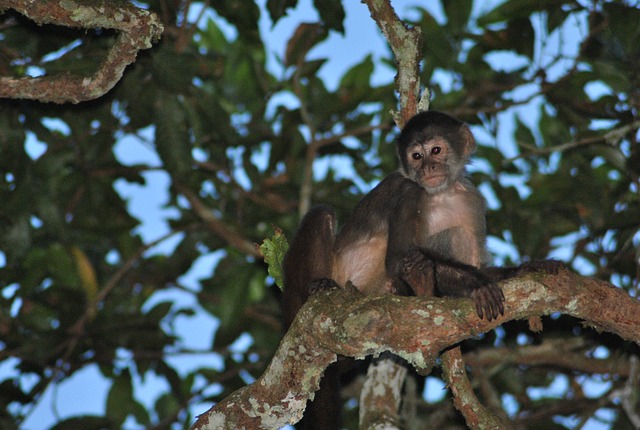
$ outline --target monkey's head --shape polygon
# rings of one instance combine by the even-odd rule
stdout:
[[[397,142],[398,155],[401,162],[401,170],[404,175],[418,184],[429,194],[435,194],[447,189],[462,176],[469,157],[475,148],[475,140],[469,128],[462,122],[444,113],[435,111],[428,111],[419,113],[410,119],[402,130]]]

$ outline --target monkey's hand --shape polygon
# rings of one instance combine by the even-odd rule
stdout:
[[[419,252],[415,252],[408,255],[403,258],[400,270],[400,277],[411,289],[416,296],[426,297],[435,295],[435,263],[423,254]],[[399,292],[393,291],[397,294]]]
[[[489,321],[498,318],[498,315],[504,315],[504,294],[498,285],[492,282],[486,284],[472,290],[471,295],[475,302],[477,315],[481,318],[485,317]]]
[[[522,273],[525,273],[543,271],[549,274],[557,275],[559,271],[566,268],[564,262],[553,259],[547,260],[535,260],[528,262],[523,263],[519,268]]]
[[[485,318],[490,321],[504,314],[504,294],[497,284],[496,280],[482,270],[472,266],[450,260],[449,262],[436,263],[436,286],[439,293],[443,296],[464,297],[471,297],[475,302],[477,314],[481,318]]]
[[[335,280],[328,278],[321,278],[311,282],[309,286],[309,294],[312,295],[316,294],[322,291],[326,291],[338,288],[340,287]]]

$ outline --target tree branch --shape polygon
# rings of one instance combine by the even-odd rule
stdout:
[[[382,32],[393,53],[396,64],[397,73],[395,77],[395,87],[399,94],[399,113],[392,111],[394,121],[400,129],[421,109],[428,109],[429,92],[425,91],[426,96],[420,101],[420,60],[422,56],[422,35],[420,27],[409,27],[399,18],[392,6],[390,0],[362,0],[367,6],[373,19]],[[381,392],[387,393],[386,405],[400,405],[394,394],[401,391],[405,378],[399,378],[398,372],[389,371],[389,375],[375,369],[367,374],[368,379],[374,378],[367,383],[364,387],[385,387]],[[378,415],[377,404],[385,403],[379,396],[372,393],[362,392],[362,398],[370,400],[363,403],[365,407],[373,405],[373,410],[367,411],[361,411],[361,417],[366,421]],[[395,417],[391,408],[387,406],[382,413],[382,418],[385,422],[380,427],[384,427],[386,422],[400,421],[398,408],[396,406]],[[394,363],[388,363],[383,369],[392,369],[396,367]]]
[[[192,428],[196,430],[223,428],[242,428],[273,429],[295,422],[301,417],[307,400],[311,398],[326,367],[336,359],[336,354],[360,358],[389,351],[403,358],[419,369],[429,368],[442,350],[461,341],[490,330],[507,321],[558,312],[580,318],[601,330],[608,331],[630,341],[640,342],[640,302],[606,282],[579,276],[568,271],[555,275],[533,274],[501,284],[506,297],[505,316],[491,322],[477,318],[473,301],[464,299],[386,296],[366,296],[350,290],[334,290],[312,296],[302,309],[286,335],[267,370],[255,383],[237,391],[200,416]]]
[[[484,369],[497,366],[516,365],[534,366],[549,365],[559,368],[576,371],[588,374],[615,374],[627,378],[630,374],[629,357],[621,356],[614,356],[600,359],[586,356],[581,352],[582,348],[587,348],[587,344],[583,338],[563,339],[545,339],[540,345],[525,345],[514,348],[496,348],[473,351],[464,355],[467,364],[475,374],[475,369]]]
[[[191,191],[188,187],[176,184],[177,191],[184,195],[189,202],[193,210],[204,222],[207,228],[230,245],[245,254],[257,257],[261,255],[256,251],[254,243],[250,242],[219,219],[214,215],[212,210],[205,205],[198,197],[195,193]]]
[[[458,346],[442,354],[442,363],[446,381],[453,394],[453,401],[456,409],[462,413],[469,428],[476,429],[506,429],[511,428],[505,422],[480,403],[474,393],[465,368],[465,362],[462,357],[461,349]]]
[[[380,429],[393,430],[402,428],[398,418],[398,410],[403,397],[402,389],[407,373],[407,367],[390,359],[384,359],[372,363],[368,368],[366,377],[360,394],[359,425],[359,429]]]
[[[400,128],[413,116],[418,112],[418,106],[420,89],[419,66],[422,50],[422,36],[420,28],[416,27],[409,28],[396,14],[389,0],[362,0],[368,7],[372,17],[383,33],[394,55],[398,72],[395,78],[396,86],[399,93],[400,107],[400,121],[397,121]]]
[[[69,102],[76,103],[97,98],[108,92],[121,78],[125,68],[134,61],[139,50],[151,48],[153,42],[158,41],[163,31],[163,26],[155,14],[126,3],[113,2],[108,0],[95,0],[89,4],[68,0],[41,0],[35,1],[13,0],[0,0],[0,11],[10,8],[15,10],[39,24],[52,24],[70,27],[113,29],[119,31],[116,42],[96,73],[90,77],[73,75],[69,73],[57,76],[34,77],[0,77],[0,97],[34,99],[44,102],[64,103]]]

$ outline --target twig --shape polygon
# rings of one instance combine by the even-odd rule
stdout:
[[[257,252],[253,243],[247,240],[241,235],[230,228],[213,215],[213,211],[209,208],[205,206],[195,193],[186,187],[180,185],[176,185],[176,189],[186,197],[194,211],[205,223],[210,230],[229,244],[237,249],[242,253],[256,257],[260,257],[259,253]]]
[[[640,428],[640,411],[637,410],[638,404],[636,397],[639,379],[639,361],[637,356],[633,355],[629,358],[629,364],[630,372],[624,387],[611,393],[609,397],[612,401],[615,398],[620,398],[622,407],[632,424],[636,428]]]
[[[604,143],[610,146],[617,146],[627,133],[640,128],[640,119],[631,123],[618,128],[613,129],[602,135],[594,136],[581,139],[571,142],[564,143],[559,145],[542,148],[521,143],[517,145],[535,155],[546,155],[551,153],[568,151],[580,147],[600,143]],[[518,159],[528,156],[530,154],[520,154],[516,156],[505,160],[502,164],[509,164]]]
[[[151,242],[140,247],[116,272],[106,283],[102,289],[97,293],[95,298],[92,302],[88,304],[83,314],[69,330],[71,337],[64,347],[65,351],[62,357],[62,363],[66,362],[85,331],[84,329],[87,323],[92,320],[97,312],[99,306],[106,298],[109,294],[118,284],[124,276],[134,265],[146,251],[178,233],[184,231],[184,229],[171,231],[171,232]]]

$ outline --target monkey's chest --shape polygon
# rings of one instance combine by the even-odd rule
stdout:
[[[457,210],[447,207],[445,208],[438,208],[423,215],[424,223],[420,224],[424,226],[424,230],[418,233],[430,236],[435,235],[444,231],[452,230],[458,232],[461,230],[472,228],[474,224],[474,217],[468,215],[466,211]]]
[[[423,222],[419,228],[417,236],[423,247],[435,251],[441,255],[472,265],[478,265],[480,252],[477,239],[479,232],[476,231],[477,219],[464,205],[448,204],[442,204],[423,214]]]

